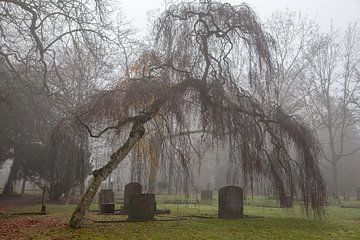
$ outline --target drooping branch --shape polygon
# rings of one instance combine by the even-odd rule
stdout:
[[[280,195],[285,195],[287,190],[299,192],[306,207],[310,206],[316,213],[321,214],[319,210],[325,199],[325,192],[322,178],[317,164],[318,156],[316,149],[316,142],[307,128],[298,119],[288,116],[270,102],[268,96],[271,92],[271,58],[269,54],[269,40],[252,12],[246,5],[234,6],[210,1],[203,3],[183,3],[173,6],[161,16],[155,26],[155,36],[153,49],[144,52],[130,74],[133,78],[122,79],[115,88],[96,97],[79,111],[84,113],[78,116],[82,123],[91,134],[96,127],[103,129],[95,137],[116,128],[117,133],[126,131],[127,124],[132,124],[133,129],[145,126],[161,115],[166,125],[167,119],[173,119],[180,133],[194,125],[198,126],[215,141],[220,140],[231,145],[231,161],[237,161],[237,171],[242,170],[245,180],[252,179],[256,176],[264,176],[283,183],[289,180]],[[132,143],[123,145],[111,157],[109,161],[103,168],[94,171],[94,180],[73,215],[70,225],[74,227],[81,227],[83,218],[92,199],[101,183],[122,160],[144,133],[135,136],[130,133],[128,140]],[[179,157],[179,165],[184,169],[184,178],[189,178],[189,139],[179,133],[179,140],[182,144],[172,144]],[[251,56],[240,56],[246,59],[245,75],[243,69],[236,69],[240,52],[248,52]],[[291,143],[299,153],[293,158],[288,150]],[[178,134],[168,129],[168,135]],[[267,171],[271,167],[279,171]]]

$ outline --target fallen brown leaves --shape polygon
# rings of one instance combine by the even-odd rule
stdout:
[[[21,240],[28,239],[25,233],[29,231],[34,231],[41,232],[41,231],[51,227],[66,226],[66,219],[58,217],[48,216],[38,216],[34,217],[18,217],[14,218],[0,219],[0,239],[5,240]]]

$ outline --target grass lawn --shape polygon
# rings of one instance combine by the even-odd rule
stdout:
[[[103,221],[116,220],[125,220],[127,216],[105,216],[90,212],[87,216],[88,221],[84,229],[74,230],[67,227],[67,222],[75,205],[48,205],[49,214],[45,216],[37,215],[10,215],[11,213],[36,212],[40,209],[39,205],[15,208],[7,211],[0,216],[0,239],[325,239],[360,239],[360,209],[348,208],[343,208],[336,206],[326,207],[326,214],[324,220],[317,220],[305,217],[299,205],[290,210],[271,207],[256,207],[253,202],[245,206],[245,214],[252,217],[239,220],[223,220],[217,219],[217,207],[215,202],[213,206],[190,204],[172,203],[176,200],[161,196],[157,200],[159,209],[170,209],[172,213],[168,215],[160,215],[156,217],[159,221],[143,223],[120,222],[114,223],[95,223],[91,220]],[[265,200],[256,199],[255,205],[268,205]],[[352,201],[352,205],[360,204],[360,202]],[[6,227],[13,231],[8,234]],[[96,209],[97,205],[95,203],[91,208]]]

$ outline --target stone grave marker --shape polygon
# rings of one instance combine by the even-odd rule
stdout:
[[[356,189],[357,202],[358,201],[360,201],[360,187],[359,185]]]
[[[283,208],[292,208],[293,206],[293,199],[291,195],[286,195],[283,200],[280,204],[280,207]]]
[[[237,186],[227,186],[220,189],[219,188],[218,197],[218,217],[222,219],[234,219],[243,218],[243,189]]]
[[[129,198],[128,213],[128,221],[152,221],[154,220],[155,210],[155,194],[130,194]]]
[[[114,213],[115,209],[115,206],[114,193],[112,189],[104,189],[99,192],[99,206],[101,213]]]
[[[209,190],[204,190],[206,191],[201,191],[201,204],[210,205],[212,204],[213,196],[213,192]]]
[[[348,192],[344,191],[343,194],[343,200],[346,201],[350,201],[350,194]]]
[[[136,182],[131,182],[126,185],[125,184],[124,199],[124,209],[128,209],[130,199],[130,195],[133,194],[141,194],[142,192],[142,187],[140,183]]]

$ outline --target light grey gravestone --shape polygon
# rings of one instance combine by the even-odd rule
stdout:
[[[234,219],[243,218],[244,214],[243,213],[243,190],[241,187],[235,186],[227,186],[220,189],[219,188],[218,197],[218,217],[222,219]]]
[[[343,193],[343,197],[344,201],[350,201],[350,194],[348,192],[344,191]]]
[[[201,204],[210,205],[212,204],[213,196],[213,192],[209,190],[204,190],[206,191],[201,191]]]
[[[128,209],[130,198],[130,194],[141,194],[142,192],[142,187],[140,183],[136,182],[132,182],[125,185],[124,198],[124,209]]]
[[[154,220],[155,210],[155,194],[130,194],[129,198],[128,213],[128,221],[152,221]]]
[[[104,189],[99,192],[99,206],[101,213],[114,213],[115,209],[115,206],[114,193],[112,189]]]
[[[356,189],[357,197],[357,201],[360,201],[360,187],[359,185]]]

